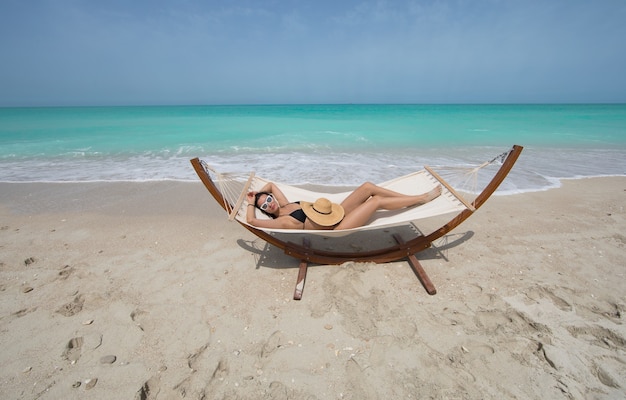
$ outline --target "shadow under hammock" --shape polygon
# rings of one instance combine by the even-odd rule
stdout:
[[[230,220],[235,220],[256,236],[281,249],[288,255],[301,261],[293,299],[301,300],[309,263],[328,264],[341,264],[349,261],[382,263],[407,260],[428,293],[434,295],[437,291],[414,254],[431,247],[432,243],[446,235],[469,217],[487,201],[505,179],[519,157],[523,147],[515,144],[511,149],[489,162],[501,161],[501,166],[472,202],[468,201],[430,167],[379,185],[406,194],[422,193],[440,182],[443,189],[442,196],[427,204],[394,212],[386,211],[377,213],[368,224],[360,228],[341,231],[317,231],[270,229],[261,229],[245,223],[245,198],[248,191],[257,190],[268,182],[253,173],[245,180],[227,173],[219,173],[198,158],[191,159],[191,163],[202,182],[215,199],[229,215]],[[325,193],[279,184],[288,198],[309,201],[323,196],[339,203],[348,193]],[[452,213],[454,215],[424,235],[415,225],[415,221]]]

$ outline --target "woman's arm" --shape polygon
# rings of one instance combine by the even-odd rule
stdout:
[[[265,192],[272,193],[280,206],[282,207],[288,204],[290,202],[289,201],[283,193],[278,187],[277,185],[272,182],[268,182],[263,188],[261,188],[260,192]]]
[[[281,217],[274,219],[262,219],[256,218],[255,211],[255,207],[251,205],[248,205],[247,208],[246,220],[248,224],[259,228],[282,229],[302,229],[302,224],[297,221],[293,218],[287,217]]]
[[[301,224],[293,218],[289,217],[281,217],[274,219],[262,219],[256,218],[256,207],[252,204],[248,204],[246,212],[246,222],[251,225],[257,227],[261,228],[284,229],[298,229],[302,228]]]

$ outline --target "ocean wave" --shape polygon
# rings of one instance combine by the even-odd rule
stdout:
[[[219,171],[245,174],[255,171],[257,175],[274,181],[297,185],[309,184],[339,186],[355,186],[367,181],[380,183],[422,169],[424,165],[430,165],[436,170],[447,166],[462,168],[473,166],[490,159],[502,150],[489,147],[443,151],[439,152],[434,149],[425,150],[421,155],[410,151],[350,152],[280,151],[226,153],[194,154],[198,149],[190,146],[173,152],[159,151],[133,155],[95,155],[75,157],[34,158],[29,160],[9,158],[0,159],[0,181],[9,182],[145,181],[177,180],[192,181],[198,180],[188,160],[198,155]],[[513,170],[496,194],[512,194],[549,189],[560,186],[560,179],[576,179],[594,176],[626,175],[626,150],[558,150],[531,147],[524,150]]]

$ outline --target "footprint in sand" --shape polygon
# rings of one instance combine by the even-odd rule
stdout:
[[[538,286],[530,289],[526,292],[526,296],[531,299],[537,302],[543,298],[549,299],[556,307],[563,311],[567,312],[572,311],[572,305],[562,297],[555,293],[555,289]]]
[[[206,351],[209,346],[209,343],[206,343],[206,344],[202,346],[192,354],[187,357],[188,362],[188,367],[193,371],[197,371],[199,368],[197,364],[198,360],[201,359],[202,354]]]
[[[371,388],[368,382],[368,379],[363,369],[355,359],[351,358],[346,363],[345,367],[346,371],[347,381],[346,383],[347,387],[354,397],[356,399],[363,399],[368,398],[368,393],[371,393]]]
[[[74,271],[74,267],[70,267],[69,265],[66,265],[59,271],[58,276],[59,274],[59,279],[64,280],[66,280]]]
[[[222,380],[228,376],[229,370],[228,364],[225,359],[221,359],[218,363],[212,375],[212,379],[215,379]]]
[[[73,338],[67,343],[65,351],[63,353],[63,357],[67,360],[74,363],[80,358],[81,353],[81,349],[84,341],[82,336]]]
[[[593,365],[592,372],[603,385],[613,388],[617,388],[621,387],[620,383],[625,382],[626,370],[624,367],[624,361],[618,357],[614,356],[609,356],[605,357],[601,357],[594,360]]]
[[[467,314],[467,307],[456,304],[452,304],[448,307],[444,307],[441,312],[433,312],[429,314],[439,323],[445,326],[455,326],[460,325],[462,326],[473,325],[472,316]],[[465,310],[465,312],[461,311],[461,308]]]
[[[261,350],[260,356],[262,359],[268,357],[279,348],[280,348],[283,341],[283,335],[281,331],[275,331],[270,336],[263,346]]]
[[[505,312],[498,310],[486,310],[482,311],[475,312],[474,320],[475,326],[479,328],[481,331],[490,332],[495,332],[503,330],[506,331],[510,330],[514,322],[510,315]]]
[[[600,366],[601,367],[597,367],[595,373],[601,383],[607,386],[614,388],[619,388],[620,386],[617,382],[615,378],[610,373]]]
[[[464,365],[465,362],[471,362],[475,360],[485,360],[494,354],[495,354],[495,348],[486,343],[472,340],[467,340],[458,346],[455,346],[447,355],[447,359],[453,363],[453,365]],[[475,381],[477,379],[468,370],[461,376],[471,382]]]
[[[81,311],[83,307],[85,299],[83,295],[78,295],[70,302],[65,304],[58,309],[56,312],[67,317],[73,316]]]
[[[288,400],[294,397],[290,397],[289,388],[281,382],[277,381],[274,381],[269,384],[268,398],[278,400]]]
[[[461,351],[467,355],[471,359],[490,356],[495,353],[495,349],[491,345],[477,341],[469,340],[465,341],[461,347]]]
[[[186,397],[193,392],[195,397],[200,399],[209,398],[209,394],[216,392],[216,388],[228,375],[230,371],[226,360],[220,359],[217,364],[208,380],[205,372],[198,373],[198,370],[192,368],[192,372],[188,374],[185,378],[172,388],[182,397]],[[139,396],[146,396],[139,398],[146,399],[156,398],[155,390],[159,390],[157,385],[158,381],[153,378],[151,386],[147,386],[151,381],[146,382],[142,388],[138,393]],[[205,350],[201,349],[197,355],[201,354]],[[149,397],[153,392],[155,397]]]
[[[144,327],[141,325],[143,325],[141,321],[142,320],[144,315],[148,313],[144,311],[139,309],[135,309],[137,310],[132,311],[130,315],[131,320],[132,320],[141,331],[144,331]]]
[[[99,333],[92,333],[84,336],[75,337],[69,340],[62,355],[63,358],[73,363],[77,362],[83,353],[88,353],[94,351],[102,345],[103,334]]]
[[[614,301],[607,301],[599,299],[593,299],[593,300],[584,302],[583,304],[577,304],[576,311],[579,315],[586,316],[586,315],[597,316],[604,318],[616,323],[621,324],[623,315],[626,308],[624,305]]]
[[[160,391],[160,383],[159,378],[156,374],[143,384],[141,388],[137,393],[135,398],[138,400],[151,400],[156,399]]]
[[[11,315],[18,318],[35,311],[38,309],[35,307],[32,308],[27,308],[21,309],[17,311],[12,313]]]
[[[623,350],[626,349],[626,339],[617,333],[609,329],[599,326],[585,326],[581,327],[577,326],[567,326],[566,328],[571,335],[576,338],[585,340],[590,344],[605,348],[615,349],[619,349]]]

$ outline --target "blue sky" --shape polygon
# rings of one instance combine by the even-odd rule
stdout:
[[[457,103],[626,102],[626,0],[397,0],[381,1],[323,0],[175,1],[153,0],[1,0],[0,5],[0,106],[73,105],[337,103]]]

